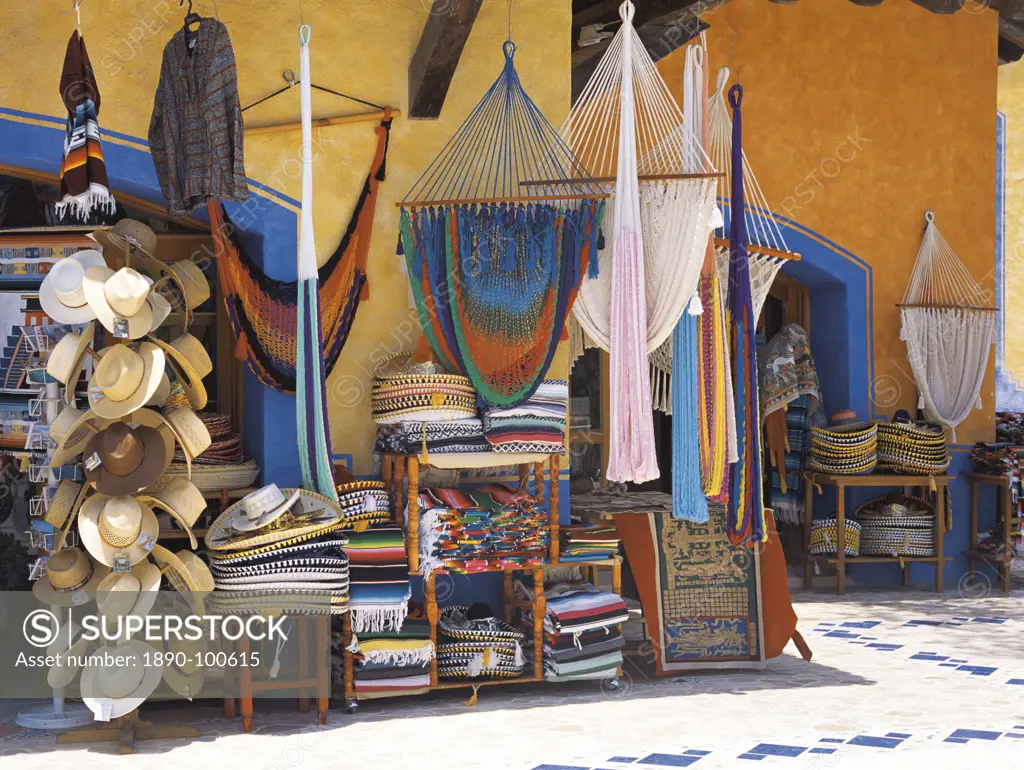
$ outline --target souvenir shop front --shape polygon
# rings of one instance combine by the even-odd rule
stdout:
[[[0,533],[10,591],[30,591],[39,603],[124,622],[124,634],[93,642],[74,616],[52,647],[47,702],[24,710],[21,723],[59,731],[60,743],[194,735],[197,729],[139,723],[146,700],[216,698],[251,731],[261,697],[296,698],[324,724],[365,701],[459,690],[499,698],[502,684],[614,689],[627,663],[658,673],[763,666],[789,644],[807,660],[788,585],[942,584],[966,570],[965,550],[990,562],[967,519],[967,447],[993,438],[990,286],[996,150],[968,140],[994,125],[997,13],[938,15],[909,2],[866,8],[841,0],[726,5],[688,23],[667,52],[645,42],[652,12],[628,0],[606,14],[587,1],[439,2],[432,13],[395,2],[354,5],[278,3],[252,18],[230,2],[127,12],[112,0],[85,0],[69,15],[45,2],[30,10],[32,81],[19,74],[0,107],[0,285],[3,301],[3,459],[9,504]],[[169,604],[200,615],[291,618],[300,630],[292,647],[222,637],[151,647],[126,625]],[[904,25],[919,30],[881,61],[875,47]],[[77,660],[100,649],[127,656],[117,671]],[[998,485],[1006,457],[990,447],[975,453]],[[258,650],[265,666],[200,666],[193,661],[245,659]],[[930,161],[939,150],[961,157],[972,173]],[[784,62],[764,40],[796,40]],[[893,57],[916,77],[892,79]]]

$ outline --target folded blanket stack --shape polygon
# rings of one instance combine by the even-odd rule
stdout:
[[[382,526],[348,533],[348,544],[344,546],[349,562],[349,605],[354,633],[394,631],[401,629],[408,610],[408,603],[411,593],[403,528],[395,526]]]
[[[501,484],[493,484],[478,490],[446,488],[428,488],[420,490],[419,499],[420,510],[419,539],[421,572],[426,575],[438,568],[460,573],[475,573],[494,566],[531,566],[546,563],[549,539],[548,514],[530,495]]]
[[[609,559],[619,553],[620,541],[616,526],[602,523],[588,523],[584,524],[566,526],[561,528],[562,542],[562,549],[560,560],[564,562],[598,560]]]
[[[430,625],[428,620],[406,618],[398,630],[369,632],[361,634],[354,634],[349,649],[355,657],[353,670],[354,688],[358,699],[365,699],[422,694],[430,689],[430,664],[435,652],[433,643],[430,639]]]
[[[1016,445],[1024,445],[1024,414],[1013,412],[996,412],[996,435],[997,441],[1009,443]]]
[[[522,648],[525,634],[495,617],[483,616],[480,610],[482,604],[472,607],[454,606],[443,609],[438,624],[438,645],[437,654],[439,679],[474,679],[479,677],[498,678],[514,678],[522,675],[526,660]]]
[[[392,426],[381,426],[378,431],[376,451],[380,452],[406,454],[421,454],[425,449],[428,454],[442,454],[472,452],[487,452],[492,449],[484,436],[483,422],[474,416],[467,418],[443,421],[404,421]]]
[[[483,417],[484,435],[495,452],[564,452],[566,419],[569,392],[567,380],[545,380],[538,387],[535,393],[527,400],[515,407],[485,409]]]

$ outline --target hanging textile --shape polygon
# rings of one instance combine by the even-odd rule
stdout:
[[[312,139],[309,48],[310,26],[302,25],[299,30],[300,50],[300,87],[303,173],[300,221],[300,239],[297,270],[298,276],[296,383],[296,403],[300,460],[304,488],[334,500],[338,499],[333,477],[330,437],[327,412],[325,376],[319,301],[319,286],[313,218]]]
[[[731,251],[727,305],[731,327],[732,372],[734,381],[735,413],[739,460],[730,466],[730,484],[728,508],[728,534],[733,543],[759,543],[766,539],[763,498],[759,408],[753,305],[750,289],[746,217],[731,217],[730,228]],[[733,111],[732,211],[744,211],[744,180],[742,172],[742,87],[735,84],[728,94]]]
[[[927,418],[949,428],[955,441],[955,429],[968,415],[972,407],[981,408],[980,391],[987,367],[990,348],[995,338],[996,309],[984,306],[986,293],[970,274],[934,224],[934,215],[929,210],[926,214],[926,226],[911,278],[901,305],[901,339],[907,343],[908,356],[919,393],[919,408],[923,409]]]
[[[514,43],[506,41],[503,71],[449,142],[422,175],[403,202],[398,251],[405,256],[412,291],[424,334],[441,363],[451,371],[468,376],[482,401],[494,407],[511,407],[529,398],[543,380],[565,331],[566,318],[584,274],[596,270],[603,194],[527,94],[514,67]]]
[[[573,311],[586,335],[610,354],[610,450],[607,480],[645,482],[659,476],[655,449],[648,354],[668,338],[697,289],[714,201],[714,185],[711,164],[633,26],[634,5],[628,0],[619,9],[623,23],[563,126],[561,135],[580,153],[583,164],[602,179],[614,179],[614,202],[604,214],[613,236],[600,256],[601,266],[597,279],[584,281]]]
[[[699,438],[702,488],[705,496],[717,502],[724,503],[728,500],[728,465],[730,461],[728,450],[728,423],[733,422],[733,438],[735,438],[735,427],[731,415],[735,412],[732,397],[724,307],[721,297],[717,272],[713,269],[701,276],[700,289],[704,311],[698,318],[698,333],[699,353],[697,358],[699,390],[698,395],[697,427]]]
[[[110,190],[103,154],[98,119],[101,98],[84,40],[77,29],[72,34],[68,44],[60,80],[60,94],[68,114],[60,173],[60,198],[55,207],[57,215],[63,217],[69,208],[77,218],[84,221],[95,211],[114,215],[117,204]]]
[[[298,284],[270,279],[245,252],[237,235],[237,230],[219,201],[210,201],[208,208],[224,300],[237,342],[236,354],[265,386],[287,393],[296,392],[295,380]],[[373,161],[345,232],[336,250],[319,270],[321,325],[325,375],[329,376],[346,342],[360,301],[368,295],[366,264],[379,185],[384,179],[391,121],[389,108],[385,118],[377,128],[378,142]]]

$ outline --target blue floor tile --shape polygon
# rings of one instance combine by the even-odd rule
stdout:
[[[638,761],[641,763],[658,766],[669,767],[687,767],[699,761],[702,757],[690,755],[675,755],[655,753],[648,756]]]
[[[796,757],[808,749],[805,747],[762,743],[748,751],[749,754],[760,754],[773,756]]]
[[[867,636],[865,635],[861,637],[861,638],[868,641],[877,641],[877,637]]]
[[[1014,685],[1024,685],[1024,679],[1013,678],[1015,679],[1008,680],[1007,684]]]
[[[833,748],[814,747],[809,750],[809,753],[816,754],[823,754],[827,755],[834,754],[837,750]]]
[[[835,624],[836,623],[826,622],[819,622],[818,626],[834,626]]]
[[[976,617],[971,619],[971,622],[981,623],[996,624],[1002,624],[1006,622],[1006,618],[994,618]]]
[[[956,659],[950,658],[950,662],[962,664],[967,663],[967,660],[963,659]]]
[[[887,748],[891,749],[899,746],[903,739],[886,737],[880,737],[865,735],[859,735],[848,741],[849,745],[865,746],[879,748]]]
[[[970,619],[966,617],[953,617],[953,620],[958,621],[969,621]]]
[[[969,740],[973,739],[984,740],[995,740],[999,738],[1002,733],[993,731],[970,729],[957,729],[948,737],[955,739],[964,739]]]
[[[759,761],[764,759],[766,755],[752,754],[741,754],[739,757],[740,759],[755,760]]]
[[[561,765],[542,764],[534,767],[532,770],[590,770],[589,767],[584,767]]]
[[[936,662],[947,661],[949,656],[943,656],[932,653],[925,653],[918,653],[910,657],[911,660],[924,660]]]
[[[1010,738],[1020,739],[1024,739],[1024,733],[1005,733],[1003,737]]]
[[[949,663],[940,663],[941,668],[942,667],[946,667],[957,668],[959,664],[955,663],[947,662]]]
[[[855,634],[845,631],[839,630],[830,631],[824,635],[827,637],[841,638],[854,639],[859,638],[859,634]]]
[[[841,744],[844,742],[843,739],[833,738],[823,738],[818,742],[829,743],[834,743]]]
[[[971,675],[988,676],[995,672],[998,668],[992,667],[972,665],[961,665],[955,670],[962,671],[967,671],[971,673]]]
[[[684,755],[703,756],[707,756],[712,752],[703,750],[688,749],[683,752]]]
[[[866,647],[874,648],[885,651],[894,651],[903,647],[904,646],[900,644],[882,643],[869,643]]]
[[[922,620],[918,620],[914,619],[916,620],[911,620],[905,623],[904,626],[931,626],[935,627],[940,626],[944,623],[942,621]]]
[[[880,624],[880,621],[849,621],[841,623],[842,627],[868,629],[872,628]]]
[[[617,756],[609,759],[608,762],[625,763],[631,763],[636,761],[637,757],[627,757]]]

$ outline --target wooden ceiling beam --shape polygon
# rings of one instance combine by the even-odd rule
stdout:
[[[434,0],[415,52],[410,63],[408,76],[409,98],[409,117],[422,119],[438,119],[466,43],[476,19],[483,0]]]

